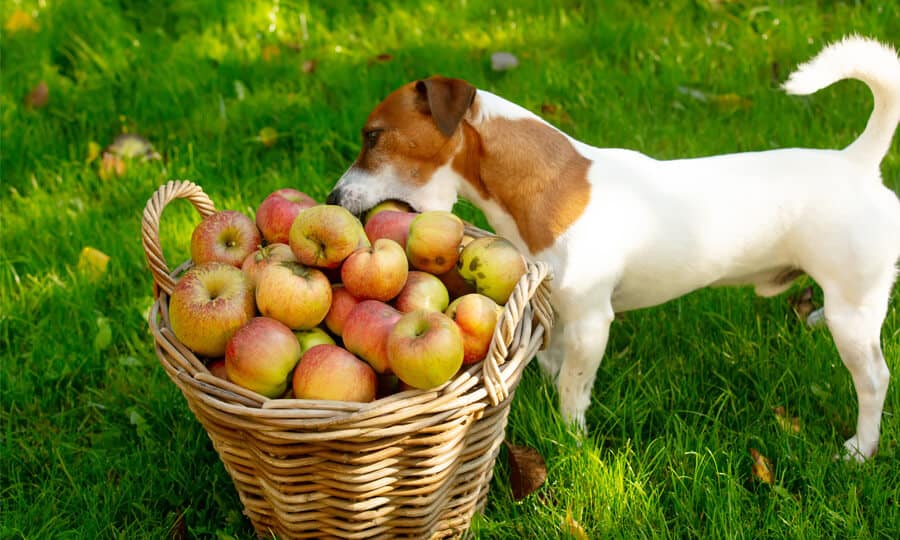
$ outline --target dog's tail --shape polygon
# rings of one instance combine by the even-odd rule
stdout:
[[[843,79],[854,78],[867,83],[874,96],[874,107],[864,132],[844,150],[856,161],[878,166],[888,150],[900,118],[900,61],[894,48],[871,39],[858,36],[851,36],[825,47],[816,57],[801,65],[782,86],[789,94],[808,95]]]

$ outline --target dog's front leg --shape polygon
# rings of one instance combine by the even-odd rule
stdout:
[[[565,355],[564,336],[564,330],[565,322],[556,314],[555,321],[551,333],[550,343],[546,350],[537,351],[537,359],[543,373],[553,381],[556,381],[558,375]]]
[[[601,362],[608,339],[610,326],[614,318],[614,314],[609,295],[600,300],[586,301],[582,298],[585,308],[574,310],[570,309],[562,315],[565,319],[565,325],[562,332],[564,355],[557,383],[562,417],[569,423],[586,433],[585,413],[589,405],[596,372]]]

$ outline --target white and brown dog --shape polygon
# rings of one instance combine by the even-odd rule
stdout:
[[[584,429],[584,416],[615,313],[656,305],[702,287],[749,284],[763,297],[782,293],[804,271],[824,289],[824,315],[843,362],[852,375],[859,402],[857,433],[845,443],[848,456],[861,460],[876,454],[889,373],[880,345],[880,332],[900,259],[900,204],[896,194],[882,185],[879,164],[888,151],[900,117],[900,60],[891,48],[868,39],[851,37],[828,47],[790,76],[784,87],[791,94],[809,94],[847,77],[864,81],[874,94],[874,109],[863,133],[844,150],[786,149],[661,162],[631,150],[596,148],[574,140],[526,109],[457,79],[435,77],[410,83],[391,93],[369,116],[363,128],[363,147],[355,162],[340,179],[327,200],[359,214],[386,199],[401,199],[417,210],[450,210],[460,195],[480,208],[493,228],[532,257],[549,263],[554,273],[552,300],[558,319],[551,348],[539,357],[542,368],[557,380],[562,417]]]

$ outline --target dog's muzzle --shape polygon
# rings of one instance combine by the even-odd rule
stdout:
[[[340,205],[343,197],[343,190],[339,187],[332,190],[329,194],[326,199],[326,204],[331,205]]]

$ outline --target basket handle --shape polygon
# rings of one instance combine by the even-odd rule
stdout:
[[[156,190],[147,203],[143,213],[142,224],[142,242],[147,261],[153,277],[154,298],[158,297],[161,290],[170,295],[175,285],[175,280],[170,276],[171,272],[163,255],[159,237],[159,225],[161,216],[164,209],[169,203],[177,199],[188,199],[202,217],[206,217],[216,211],[213,203],[201,187],[191,181],[183,180],[171,180]]]
[[[549,280],[553,277],[548,264],[539,261],[527,263],[528,271],[520,279],[513,291],[499,320],[487,355],[483,363],[483,380],[491,405],[496,406],[509,396],[509,390],[499,368],[508,356],[510,346],[517,333],[517,327],[522,318],[526,308],[530,302],[532,319],[531,324],[535,322],[543,327],[543,342],[541,348],[546,348],[549,344],[554,315],[550,302]]]

